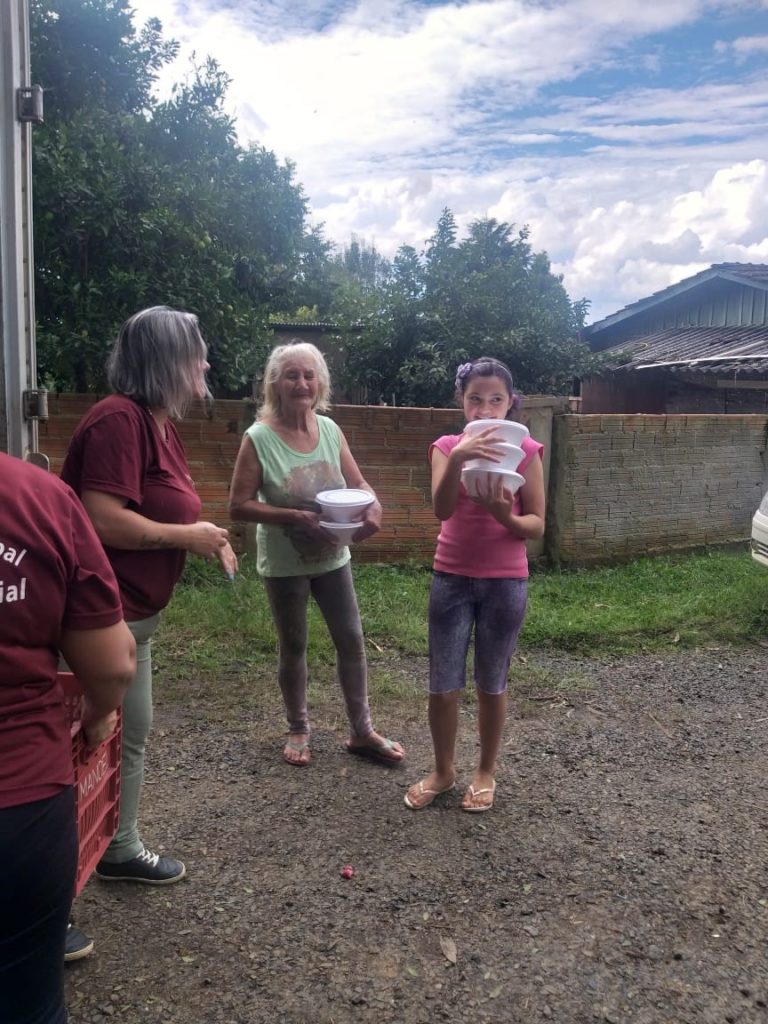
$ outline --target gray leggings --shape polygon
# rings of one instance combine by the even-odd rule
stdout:
[[[307,606],[310,593],[316,602],[329,630],[337,655],[337,671],[353,736],[364,737],[373,732],[367,694],[367,666],[362,628],[350,567],[348,563],[343,567],[318,576],[264,577],[264,583],[279,641],[278,679],[286,710],[289,732],[293,734],[309,733],[310,729],[307,707]]]
[[[137,671],[123,701],[120,808],[118,830],[104,856],[105,862],[120,863],[139,855],[144,847],[139,834],[138,815],[144,776],[145,752],[153,718],[151,639],[160,622],[160,614],[127,623],[136,641]]]
[[[140,854],[144,848],[139,832],[138,815],[144,776],[145,752],[153,720],[151,640],[160,622],[160,613],[145,619],[126,622],[136,642],[136,674],[124,698],[122,709],[121,766],[119,817],[118,829],[103,857],[105,862],[122,863]],[[62,658],[60,664],[61,671],[70,671]]]

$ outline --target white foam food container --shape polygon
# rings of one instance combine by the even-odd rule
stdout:
[[[354,535],[361,527],[360,522],[344,523],[325,521],[321,520],[319,524],[331,537],[334,543],[340,546],[345,546],[351,543]]]
[[[363,517],[365,510],[376,498],[367,491],[356,488],[340,488],[318,492],[315,499],[322,509],[325,520],[340,523],[348,523],[359,522]]]
[[[521,446],[523,440],[529,436],[528,428],[522,424],[515,421],[500,419],[485,419],[481,420],[473,420],[466,424],[463,432],[472,434],[493,427],[497,435],[504,441],[517,446]]]
[[[495,469],[463,469],[461,476],[461,481],[467,491],[469,498],[478,499],[479,495],[485,492],[493,478],[503,477],[503,486],[514,494],[525,482],[524,476],[513,471]]]
[[[515,471],[525,456],[524,449],[506,442],[494,444],[494,449],[499,458],[498,462],[483,458],[470,460],[464,464],[464,469],[500,469],[510,471]]]

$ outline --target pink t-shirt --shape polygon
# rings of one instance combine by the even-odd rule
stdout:
[[[493,518],[483,505],[470,499],[463,485],[461,487],[454,514],[443,522],[438,538],[433,567],[437,571],[474,578],[527,578],[529,573],[525,540],[515,536]],[[543,456],[543,445],[528,437],[521,444],[525,455],[517,471],[522,474],[533,458]],[[458,444],[462,435],[445,435],[436,440],[430,449],[430,462],[434,447],[447,456]],[[521,514],[521,499],[518,491],[514,499],[513,514]]]

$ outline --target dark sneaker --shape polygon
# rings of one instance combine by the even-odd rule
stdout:
[[[80,930],[75,927],[70,923],[67,930],[65,942],[64,962],[70,962],[75,961],[88,956],[94,950],[94,942]]]
[[[96,876],[102,880],[130,880],[152,885],[168,885],[179,881],[185,877],[186,871],[184,864],[176,859],[155,854],[145,848],[140,854],[130,860],[118,863],[110,863],[103,860],[98,863],[95,869]]]

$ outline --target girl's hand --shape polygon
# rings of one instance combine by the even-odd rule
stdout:
[[[367,507],[363,521],[360,527],[355,533],[352,538],[352,542],[357,543],[376,533],[381,529],[382,515],[382,508],[377,499]]]
[[[503,437],[497,434],[495,426],[471,434],[465,433],[450,454],[449,459],[461,465],[473,459],[486,459],[493,462],[499,462],[500,460],[496,445],[503,442]]]
[[[478,500],[499,523],[508,528],[512,526],[515,494],[504,486],[502,473],[487,473],[485,485],[478,481]]]

